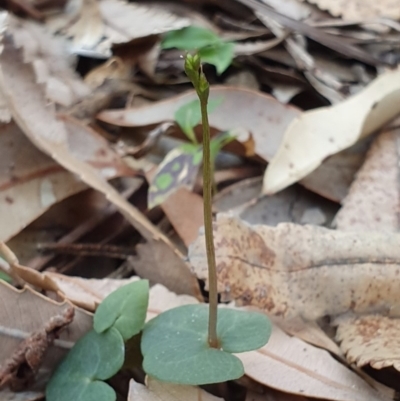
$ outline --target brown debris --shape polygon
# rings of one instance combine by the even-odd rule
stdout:
[[[48,348],[58,336],[60,331],[72,322],[74,315],[74,308],[69,307],[61,314],[52,317],[42,329],[31,334],[28,338],[24,340],[9,358],[4,362],[0,368],[0,387],[8,384],[13,389],[18,391],[26,387],[31,384],[42,363],[45,354]]]

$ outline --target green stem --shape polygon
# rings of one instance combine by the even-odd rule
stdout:
[[[204,218],[205,236],[208,266],[209,286],[209,316],[208,339],[210,347],[218,348],[217,327],[217,313],[218,303],[217,280],[216,268],[215,251],[213,238],[212,215],[212,171],[210,145],[210,133],[207,109],[207,97],[200,96],[201,113],[202,117],[203,141],[203,187],[204,209]]]

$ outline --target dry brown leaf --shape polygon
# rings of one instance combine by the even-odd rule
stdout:
[[[398,179],[399,175],[399,151],[400,129],[384,132],[377,137],[372,146],[362,167],[358,173],[355,180],[350,188],[349,193],[342,203],[343,207],[336,216],[335,220],[338,229],[343,230],[354,230],[363,231],[367,230],[388,231],[394,232],[399,231],[399,211],[400,191]]]
[[[399,338],[400,326],[400,319],[392,319],[384,316],[374,315],[360,317],[345,317],[337,319],[335,324],[338,324],[336,338],[346,356],[349,363],[354,363],[359,367],[370,365],[375,369],[380,369],[391,366],[400,372],[400,342]]]
[[[224,300],[234,300],[259,307],[270,314],[287,318],[300,316],[307,320],[315,320],[326,315],[337,315],[349,311],[357,313],[395,312],[400,303],[400,294],[395,283],[400,272],[400,253],[398,245],[400,235],[375,232],[343,232],[308,225],[304,226],[288,223],[283,223],[275,227],[259,225],[251,226],[236,218],[225,215],[219,215],[214,227],[218,278],[218,289]],[[208,280],[203,232],[189,250],[189,257],[198,278]]]
[[[334,16],[337,17],[341,16],[343,19],[351,21],[358,21],[362,20],[366,22],[371,19],[382,17],[385,17],[393,19],[400,19],[400,5],[397,1],[387,0],[383,0],[378,2],[373,0],[306,0],[309,2],[317,5],[320,9],[328,11]]]
[[[3,222],[0,232],[0,240],[7,241],[43,213],[56,202],[84,189],[87,186],[56,163],[52,159],[35,148],[14,122],[1,127],[0,134],[0,147],[3,151],[0,163],[0,212]]]
[[[210,114],[210,126],[219,131],[234,130],[244,130],[237,139],[249,148],[248,155],[254,154],[250,142],[254,141],[255,153],[265,160],[270,160],[278,148],[284,132],[292,120],[301,113],[297,108],[281,104],[271,96],[255,91],[237,87],[213,86],[210,92],[210,99],[222,99],[222,103]],[[184,94],[142,107],[129,109],[104,111],[99,114],[98,118],[105,122],[119,126],[130,127],[146,126],[174,120],[174,114],[181,106],[197,98],[195,91],[190,91]]]
[[[278,149],[283,137],[284,132],[292,121],[300,115],[300,111],[292,106],[286,106],[264,93],[239,87],[213,86],[210,95],[210,99],[223,99],[222,103],[209,116],[211,126],[214,130],[221,131],[236,129],[239,135],[237,139],[241,144],[233,143],[231,148],[228,144],[226,149],[247,156],[257,155],[266,161],[270,161]],[[100,113],[97,117],[102,121],[124,127],[138,127],[155,125],[167,121],[174,121],[175,111],[188,102],[197,98],[194,90],[184,94],[146,106],[121,110],[107,110]],[[350,156],[335,155],[318,169],[310,176],[304,180],[304,185],[309,189],[335,201],[340,201],[345,194],[355,171],[361,163]],[[331,176],[330,164],[340,164],[340,172],[345,170],[346,174],[335,174],[331,180],[326,179],[327,168]],[[354,151],[350,151],[352,156]]]
[[[0,147],[5,152],[0,162],[0,212],[3,217],[3,224],[0,231],[0,240],[7,241],[34,220],[56,203],[75,193],[87,188],[84,183],[36,148],[26,137],[16,124],[13,122],[0,127]],[[119,158],[111,149],[106,141],[96,133],[73,120],[69,119],[65,123],[68,131],[68,145],[71,152],[77,157],[93,166],[105,178],[109,179],[134,173]]]
[[[136,249],[137,255],[130,257],[129,259],[136,273],[141,277],[149,279],[151,283],[159,283],[165,285],[166,287],[179,294],[189,294],[195,296],[199,299],[202,299],[197,281],[194,275],[188,266],[187,262],[181,257],[178,258],[172,251],[170,245],[161,241],[151,241],[143,244],[137,244]]]
[[[268,167],[265,175],[263,192],[268,193],[274,193],[301,179],[316,169],[323,161],[327,157],[348,148],[362,138],[368,136],[396,116],[400,111],[400,69],[388,71],[377,78],[363,90],[356,95],[334,106],[321,108],[304,112],[301,116],[294,120],[287,129],[278,151]]]
[[[72,306],[68,302],[57,303],[28,288],[19,291],[0,280],[0,300],[2,306],[0,312],[0,341],[2,345],[0,349],[0,362],[2,363],[10,357],[22,341],[32,333],[39,330],[53,317],[61,313]],[[42,367],[42,371],[47,377],[53,372],[55,367],[59,362],[69,348],[76,341],[92,327],[92,319],[91,315],[79,309],[75,309],[75,316],[73,321],[69,326],[68,330],[63,331],[60,335],[60,341],[56,342],[51,348],[51,352],[46,353]]]
[[[75,312],[74,306],[70,306],[61,313],[53,316],[38,330],[33,332],[24,340],[19,344],[10,357],[3,361],[0,367],[0,388],[6,385],[10,388],[19,391],[30,387],[35,382],[35,378],[44,361],[44,358],[49,349],[59,337],[61,331],[62,331],[72,323]]]
[[[104,194],[109,201],[113,203],[131,224],[151,243],[163,242],[165,257],[175,260],[176,264],[170,263],[171,268],[179,269],[177,275],[181,274],[187,279],[184,284],[187,292],[200,297],[200,293],[197,281],[191,273],[181,254],[175,249],[167,237],[160,232],[143,214],[121,196],[94,168],[84,161],[86,149],[82,149],[76,154],[71,151],[69,141],[70,136],[65,121],[57,120],[53,105],[47,105],[41,87],[36,84],[32,71],[29,66],[20,62],[19,54],[14,48],[10,41],[6,39],[3,53],[1,57],[1,67],[2,71],[0,85],[6,97],[14,119],[30,140],[41,150],[52,157],[59,164],[71,172],[76,174],[83,182]],[[153,267],[160,271],[161,278],[164,265],[160,264]]]
[[[203,212],[203,200],[201,196],[195,193],[190,191],[186,188],[181,188],[172,194],[163,202],[161,206],[165,214],[168,218],[171,224],[186,246],[188,246],[195,241],[198,235],[199,228],[204,225]]]
[[[236,355],[243,363],[247,376],[267,386],[287,392],[304,396],[343,401],[385,400],[386,399],[373,389],[357,375],[335,360],[327,351],[316,348],[294,337],[290,337],[274,326],[269,342],[259,350]]]
[[[126,43],[134,39],[163,33],[190,25],[190,20],[174,14],[161,4],[145,4],[130,3],[119,0],[103,0],[99,1],[93,0],[76,0],[70,4],[70,12],[48,20],[48,24],[52,30],[58,31],[74,39],[74,51],[79,54],[86,54],[99,57],[111,57],[111,46],[115,44]]]
[[[90,89],[74,71],[73,68],[74,59],[69,53],[65,43],[61,38],[53,36],[41,25],[28,20],[23,20],[9,15],[8,20],[7,34],[12,36],[16,47],[22,49],[24,63],[31,63],[34,70],[37,82],[45,85],[46,91],[46,96],[52,101],[64,106],[70,106],[90,93]]]
[[[199,387],[184,385],[180,385],[158,381],[155,379],[147,376],[146,381],[146,385],[143,385],[134,381],[133,379],[130,381],[129,392],[127,401],[174,401],[217,401],[222,399],[214,396],[199,388]]]

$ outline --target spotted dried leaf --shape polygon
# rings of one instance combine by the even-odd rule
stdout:
[[[337,17],[341,16],[343,19],[351,21],[367,21],[371,19],[383,17],[394,19],[400,19],[400,5],[398,2],[390,0],[384,0],[377,2],[373,0],[306,0],[316,5],[321,9],[328,11],[334,16]]]
[[[392,366],[400,372],[400,341],[399,337],[400,325],[400,319],[393,319],[385,316],[373,315],[358,317],[348,317],[340,318],[334,323],[338,324],[336,338],[345,354],[349,363],[354,363],[359,367],[363,367],[369,365],[375,369],[381,369]]]
[[[349,311],[357,313],[379,312],[386,313],[396,311],[396,306],[400,306],[400,295],[397,289],[397,278],[400,273],[400,251],[398,245],[400,235],[375,232],[354,233],[330,230],[320,227],[283,223],[275,227],[259,225],[251,226],[236,218],[220,214],[214,227],[218,278],[218,289],[224,299],[234,299],[241,303],[254,305],[271,314],[287,318],[299,316],[309,320],[315,320],[326,315],[337,315]],[[201,279],[208,280],[204,234],[202,233],[189,251],[189,257],[197,276]]]

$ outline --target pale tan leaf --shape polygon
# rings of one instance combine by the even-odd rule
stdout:
[[[341,348],[346,354],[347,360],[351,363],[355,363],[359,368],[369,364],[376,369],[380,369],[391,366],[400,372],[400,340],[399,336],[400,328],[400,319],[392,319],[388,317],[376,315],[369,315],[360,317],[345,317],[337,319],[335,324],[338,324],[336,338],[340,343]]]
[[[90,311],[94,311],[101,301],[112,292],[126,284],[139,280],[137,276],[127,279],[111,279],[107,278],[101,279],[86,279],[78,277],[73,277],[51,272],[45,272],[44,275],[54,282],[58,289],[58,294],[62,297],[76,305]]]
[[[397,1],[387,0],[383,0],[378,2],[373,0],[306,0],[314,4],[323,10],[329,11],[335,17],[341,16],[343,19],[351,21],[362,21],[369,22],[367,21],[374,18],[385,17],[395,19],[400,19],[400,5]]]
[[[343,232],[308,225],[304,226],[288,223],[283,223],[275,227],[259,225],[251,226],[236,218],[225,215],[219,215],[214,227],[218,278],[218,289],[224,299],[229,299],[256,306],[271,314],[287,318],[300,316],[308,320],[315,320],[326,315],[336,315],[349,311],[360,313],[387,312],[394,311],[400,304],[400,294],[395,283],[400,272],[400,250],[398,246],[400,235],[375,232]],[[202,232],[198,239],[189,249],[189,257],[197,276],[201,279],[208,280],[204,236]]]
[[[37,82],[45,85],[46,91],[46,96],[52,101],[64,106],[70,106],[90,93],[90,89],[77,74],[73,71],[74,58],[70,55],[65,41],[58,37],[53,36],[50,32],[46,31],[44,27],[31,21],[19,19],[10,15],[8,19],[8,25],[7,34],[12,36],[15,46],[22,49],[24,63],[31,63],[34,70]]]
[[[222,99],[221,103],[209,116],[211,126],[219,131],[236,130],[242,129],[241,134],[237,139],[245,146],[248,155],[257,154],[267,161],[271,159],[278,149],[284,132],[293,119],[301,114],[297,108],[282,104],[272,97],[257,91],[237,87],[213,86],[210,92],[210,100],[217,99]],[[166,100],[142,107],[129,109],[104,111],[99,114],[98,118],[105,122],[119,126],[132,127],[144,126],[161,123],[165,121],[173,121],[175,112],[183,105],[197,98],[195,91],[190,91],[185,94],[173,97]]]
[[[351,146],[360,139],[372,133],[396,116],[400,111],[400,69],[383,73],[363,90],[356,95],[336,105],[307,111],[293,121],[287,129],[279,149],[268,167],[265,175],[263,192],[268,193],[274,193],[301,179],[316,169],[326,157],[341,151]]]
[[[399,176],[399,151],[400,129],[383,132],[374,142],[361,169],[357,174],[356,178],[350,188],[349,193],[342,203],[344,205],[335,218],[336,222],[337,228],[341,230],[356,230],[361,231],[368,230],[391,231],[395,232],[399,230],[399,211],[400,191],[398,178]]]
[[[192,294],[200,296],[197,280],[190,272],[188,266],[183,260],[183,257],[173,246],[167,237],[158,230],[144,215],[125,199],[105,180],[103,175],[83,160],[87,149],[82,149],[76,154],[71,151],[69,141],[70,136],[65,121],[57,119],[53,105],[47,105],[41,88],[36,84],[32,71],[28,65],[20,62],[18,53],[7,40],[1,59],[1,66],[2,70],[0,88],[4,91],[14,119],[30,140],[41,150],[52,157],[59,164],[77,176],[88,185],[104,194],[109,201],[113,203],[131,224],[149,241],[162,241],[165,245],[165,252],[168,252],[169,256],[176,259],[176,264],[171,264],[171,268],[180,269],[180,273],[189,279],[186,283]],[[155,267],[163,270],[163,265],[159,264]],[[109,171],[101,171],[106,174]]]
[[[157,381],[156,379],[147,376],[146,381],[146,386],[136,382],[132,379],[129,388],[128,401],[191,401],[217,401],[222,399],[214,396],[195,386],[181,385]]]
[[[19,343],[33,332],[40,329],[54,316],[61,313],[72,305],[66,302],[62,303],[55,302],[28,288],[19,291],[8,285],[0,280],[0,300],[2,306],[0,310],[0,340],[2,345],[0,349],[0,364],[13,354],[14,350],[18,347]],[[92,327],[92,319],[91,315],[75,307],[75,314],[74,319],[67,329],[61,333],[60,340],[65,341],[56,343],[51,347],[51,351],[46,353],[42,368],[44,374],[48,377],[53,372],[55,367],[73,344]]]
[[[182,28],[190,25],[190,20],[179,16],[171,12],[161,4],[148,4],[130,3],[119,0],[103,0],[99,1],[93,0],[74,0],[70,13],[47,20],[51,29],[58,31],[74,39],[74,49],[75,53],[107,57],[111,57],[111,45],[125,43],[135,39],[155,35]]]
[[[294,337],[290,337],[274,326],[269,342],[261,349],[236,355],[244,364],[246,375],[267,386],[287,392],[304,396],[321,398],[330,400],[347,401],[382,400],[386,399],[373,389],[357,375],[335,360],[331,356],[327,351],[316,348]]]
[[[29,391],[19,392],[15,393],[8,389],[2,389],[4,390],[0,390],[0,396],[2,401],[42,401],[44,398],[44,393],[40,392],[33,391]]]

